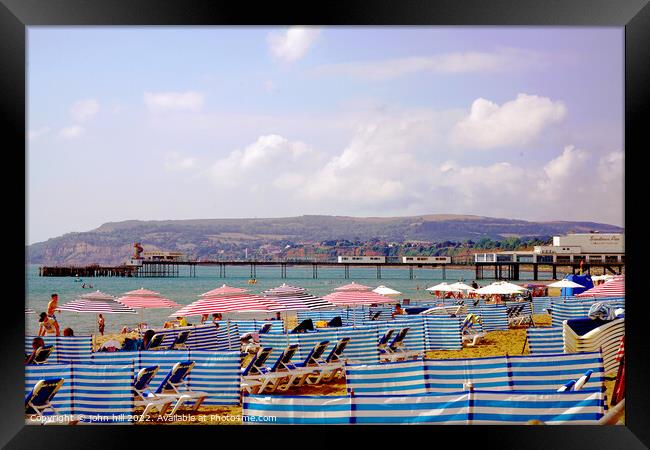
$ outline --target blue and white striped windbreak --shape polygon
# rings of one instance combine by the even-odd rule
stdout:
[[[556,354],[564,351],[563,329],[560,327],[532,327],[527,329],[527,339],[530,355]]]
[[[181,331],[190,331],[190,335],[186,343],[187,348],[198,350],[224,350],[229,349],[229,343],[227,337],[227,330],[223,329],[226,322],[221,322],[219,329],[213,323],[209,323],[201,325],[162,329],[154,329],[155,334],[161,334],[164,336],[163,345],[169,347],[177,337]]]
[[[379,364],[346,364],[346,379],[348,390],[356,394],[424,394],[428,392],[427,383],[424,371],[424,364],[422,360],[390,362]]]
[[[424,316],[425,320],[426,340],[427,350],[458,350],[462,349],[462,345],[461,326],[463,318],[458,317],[436,316]]]
[[[614,308],[625,308],[625,298],[600,298],[597,300],[587,297],[585,298],[572,298],[565,301],[562,299],[552,302],[552,326],[557,327],[562,327],[562,323],[566,320],[579,318],[587,316],[592,305],[597,302],[601,302],[605,304],[610,305]]]
[[[133,412],[133,395],[132,388],[134,372],[132,364],[122,365],[80,364],[57,364],[53,365],[25,366],[25,392],[29,392],[37,381],[44,378],[59,377],[65,379],[62,387],[53,399],[53,405],[59,414],[77,415],[80,420],[91,422],[108,423],[125,422]]]
[[[205,405],[235,405],[240,403],[240,360],[239,351],[208,351],[186,350],[171,350],[167,351],[144,351],[95,353],[94,357],[95,361],[102,364],[119,364],[132,363],[136,374],[141,368],[158,365],[160,369],[150,384],[155,389],[162,381],[175,364],[182,361],[195,361],[196,364],[186,379],[188,385],[191,390],[202,391],[210,393],[204,402]]]
[[[508,356],[481,358],[415,361],[357,365],[353,364],[346,364],[346,376],[348,389],[356,394],[412,394],[452,392],[467,390],[469,383],[477,390],[506,391],[519,390],[555,390],[567,382],[577,379],[590,369],[593,373],[585,388],[602,388],[604,384],[603,360],[599,351],[589,353],[545,355],[541,356]]]
[[[533,303],[533,314],[546,314],[548,309],[550,309],[552,301],[557,298],[551,297],[533,297],[532,301]]]
[[[54,349],[46,363],[58,363],[77,362],[90,361],[92,350],[92,336],[44,336],[42,337],[46,345],[53,345]],[[32,341],[37,336],[25,336],[25,352],[30,353],[33,351],[32,346]]]
[[[525,391],[521,392],[473,391],[418,395],[358,395],[336,396],[279,396],[245,395],[243,399],[243,418],[254,416],[257,420],[246,423],[259,424],[473,424],[523,424],[532,419],[541,420],[548,424],[594,424],[604,415],[604,394],[602,390],[585,389],[578,391],[554,392]]]

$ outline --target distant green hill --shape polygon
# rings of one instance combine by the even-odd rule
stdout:
[[[386,242],[423,241],[477,241],[482,238],[498,240],[514,237],[528,237],[549,236],[571,232],[624,232],[623,227],[591,222],[537,222],[466,215],[430,215],[406,217],[369,217],[317,216],[313,215],[285,218],[140,221],[135,220],[107,223],[94,230],[78,233],[71,233],[28,246],[27,251],[28,262],[36,264],[121,264],[131,255],[133,242],[141,242],[147,251],[155,249],[181,251],[193,259],[212,259],[230,257],[246,248],[252,253],[262,249],[269,254],[280,249],[297,244],[336,240],[365,241],[375,239]]]

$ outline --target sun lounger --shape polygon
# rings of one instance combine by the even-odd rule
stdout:
[[[271,329],[272,328],[272,324],[270,323],[265,323],[260,329],[258,332],[258,334],[264,334],[268,333]]]
[[[329,344],[329,341],[321,341],[314,346],[309,352],[304,360],[304,361],[294,364],[290,363],[286,365],[289,372],[288,382],[278,387],[279,390],[285,391],[294,386],[302,386],[308,379],[310,375],[318,374],[318,369],[321,364],[319,360]]]
[[[299,344],[291,344],[280,353],[274,364],[269,367],[259,367],[260,375],[250,375],[247,380],[251,379],[255,382],[260,382],[259,387],[256,389],[257,393],[261,393],[267,390],[271,392],[275,391],[283,379],[288,379],[292,373],[288,367],[291,360],[299,348]],[[250,391],[255,390],[254,387],[258,384],[252,384]]]
[[[164,340],[164,334],[155,334],[152,336],[150,341],[146,349],[147,350],[167,350],[167,348],[166,347],[162,345]]]
[[[58,413],[51,403],[52,399],[64,383],[64,378],[51,378],[38,381],[34,386],[30,393],[25,398],[25,415],[35,415],[39,417],[43,417],[46,410],[52,410],[56,414]]]
[[[148,389],[151,382],[159,370],[159,366],[152,366],[141,369],[136,376],[133,387],[134,395],[134,407],[143,407],[144,409],[138,420],[140,422],[145,420],[153,410],[157,408],[161,417],[174,400],[167,397],[161,398],[151,393]]]
[[[307,378],[310,384],[317,384],[323,381],[328,381],[334,378],[335,376],[339,378],[343,376],[344,366],[344,362],[341,358],[343,352],[350,341],[350,337],[344,337],[337,343],[328,355],[319,366],[318,374]],[[313,380],[310,378],[316,378]]]
[[[410,328],[406,327],[400,330],[383,352],[380,350],[379,360],[392,361],[405,360],[409,358],[417,358],[421,353],[417,351],[408,351],[404,346],[404,340]]]
[[[195,391],[191,391],[187,385],[185,379],[195,365],[195,361],[183,361],[175,364],[157,388],[153,393],[157,398],[170,398],[177,401],[169,415],[174,415],[179,408],[186,402],[193,402],[193,410],[196,411],[204,400],[209,394],[205,392]]]
[[[378,342],[378,349],[380,352],[385,352],[389,341],[393,334],[395,330],[393,329],[388,329],[380,339]]]
[[[462,344],[466,344],[468,347],[474,346],[481,342],[485,336],[486,333],[480,332],[476,329],[471,321],[466,318],[463,323],[461,327],[461,332]]]
[[[264,347],[259,350],[251,359],[245,368],[241,368],[241,374],[242,380],[241,385],[241,389],[252,392],[254,387],[262,385],[260,378],[263,374],[263,370],[265,369],[265,364],[273,349],[270,347]]]
[[[584,385],[588,382],[590,378],[593,373],[593,370],[588,370],[588,371],[576,381],[574,386],[572,390],[576,391],[581,390]]]
[[[55,347],[51,345],[47,345],[37,349],[30,363],[28,364],[40,365],[45,364],[52,353]]]
[[[179,350],[186,349],[188,348],[186,344],[187,341],[191,333],[191,331],[189,330],[185,330],[180,332],[174,341],[170,346],[169,349],[172,350]]]
[[[558,389],[557,388],[557,392],[560,392],[571,391],[576,382],[575,380],[570,380],[570,381],[566,383]]]

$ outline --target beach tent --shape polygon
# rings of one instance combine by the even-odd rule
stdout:
[[[577,297],[625,297],[625,283],[624,276],[615,276],[614,278],[577,295]]]
[[[383,285],[380,285],[372,291],[381,295],[389,296],[394,295],[399,295],[402,293],[398,291],[391,288],[389,288]]]
[[[86,313],[109,314],[138,314],[134,309],[119,302],[112,296],[98,290],[95,292],[85,294],[57,308],[59,310],[64,311]]]
[[[574,296],[583,292],[588,289],[593,288],[593,282],[589,274],[581,275],[577,275],[569,274],[563,279],[574,282],[582,287],[565,287],[561,289],[561,294],[563,297]]]
[[[285,283],[277,287],[261,292],[264,296],[283,306],[285,310],[309,310],[333,307],[336,306],[320,297],[316,297],[310,294],[303,287],[292,286]]]

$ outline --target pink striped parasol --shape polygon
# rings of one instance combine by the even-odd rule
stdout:
[[[248,289],[241,288],[229,286],[224,284],[220,287],[212,290],[205,293],[201,294],[201,297],[210,297],[226,295],[240,294],[248,292]]]
[[[625,281],[624,276],[616,276],[612,279],[592,288],[577,295],[577,297],[625,297]]]
[[[271,299],[252,294],[242,294],[222,295],[202,298],[182,308],[168,317],[191,316],[217,313],[240,312],[259,312],[282,311],[286,308]]]
[[[85,294],[57,308],[59,310],[63,311],[89,313],[106,314],[117,314],[119,313],[134,314],[138,313],[135,310],[119,302],[112,296],[104,293],[98,290],[96,292]]]
[[[323,299],[338,306],[367,305],[393,303],[397,303],[397,300],[389,297],[378,294],[372,291],[351,290],[349,291],[344,291],[334,292],[323,297]]]
[[[177,303],[164,297],[159,293],[142,288],[137,290],[131,291],[126,293],[121,297],[117,299],[119,302],[132,308],[176,308],[182,306]]]
[[[326,301],[322,298],[316,297],[308,293],[304,288],[283,284],[280,286],[267,290],[262,293],[265,297],[269,298],[278,303],[286,310],[307,310],[334,307],[335,305]]]
[[[348,284],[334,289],[334,290],[338,292],[357,291],[369,291],[372,289],[371,287],[356,283],[357,282],[352,282]]]

